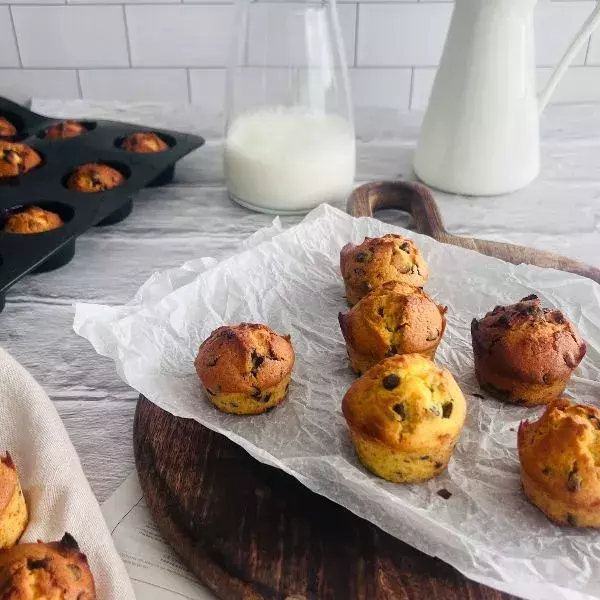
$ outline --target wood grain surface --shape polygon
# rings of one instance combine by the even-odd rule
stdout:
[[[356,217],[373,217],[379,209],[397,209],[410,213],[414,221],[416,231],[429,236],[443,243],[464,247],[515,264],[525,263],[545,268],[553,268],[578,274],[600,283],[600,269],[557,254],[528,247],[505,243],[495,242],[450,234],[446,229],[436,202],[430,190],[422,184],[414,182],[392,181],[383,181],[364,184],[355,190],[349,201],[348,212]]]
[[[292,477],[256,461],[234,443],[191,420],[174,417],[142,396],[139,400],[134,421],[134,453],[140,481],[148,505],[163,536],[204,584],[223,600],[506,600],[512,597],[468,580],[442,561],[426,556],[325,498],[311,492]]]

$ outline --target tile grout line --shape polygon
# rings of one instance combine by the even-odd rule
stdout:
[[[76,80],[79,93],[81,99],[83,99],[83,93],[80,75],[80,70],[76,68],[75,74],[76,72]]]
[[[121,4],[125,29],[126,45],[128,59],[129,67],[133,67],[132,58],[131,46],[130,39],[126,8],[124,4]]]
[[[188,100],[189,104],[192,104],[192,94],[191,75],[191,71],[189,67],[186,67],[187,86],[188,88]]]
[[[585,57],[583,62],[583,66],[587,66],[589,64],[588,61],[589,56],[591,47],[592,38],[593,34],[590,34],[589,38],[588,39],[586,48]]]
[[[23,62],[22,60],[20,47],[15,25],[14,19],[12,11],[12,5],[9,5],[8,8],[9,18],[11,23],[11,27],[16,49],[17,51],[17,56],[19,64],[19,68],[23,68]]]

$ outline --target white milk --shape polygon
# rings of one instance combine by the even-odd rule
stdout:
[[[224,155],[227,186],[231,196],[241,203],[260,210],[285,213],[307,211],[320,203],[346,199],[353,186],[355,171],[355,140],[353,128],[348,121],[337,115],[322,116],[311,114],[304,109],[280,106],[260,108],[239,115],[230,126],[225,143]]]

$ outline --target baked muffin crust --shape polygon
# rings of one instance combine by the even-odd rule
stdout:
[[[61,218],[58,214],[40,208],[35,206],[29,206],[19,212],[10,215],[6,220],[3,229],[5,232],[17,234],[33,234],[40,233],[56,229],[60,227],[64,224]]]
[[[29,517],[25,498],[22,491],[15,465],[8,451],[5,456],[0,458],[0,550],[10,549],[16,544],[22,535],[27,525]]]
[[[70,120],[55,124],[47,129],[44,135],[44,139],[51,140],[67,139],[70,138],[77,137],[87,132],[87,128],[80,122]]]
[[[16,177],[24,174],[41,164],[41,157],[35,150],[26,144],[9,142],[0,140],[0,178],[7,178]]]
[[[387,234],[378,238],[366,238],[360,246],[350,243],[342,248],[340,256],[340,268],[346,288],[346,295],[348,302],[352,306],[368,293],[377,287],[387,282],[392,281],[419,287],[424,285],[428,276],[428,266],[420,251],[416,246],[413,241],[396,234]]]
[[[122,184],[125,180],[124,176],[117,170],[105,164],[94,163],[90,163],[81,166],[74,170],[69,177],[67,183],[67,187],[72,190],[87,193],[94,193],[109,190]]]
[[[152,153],[161,152],[169,149],[169,147],[157,134],[150,132],[139,132],[128,135],[123,141],[121,147],[126,150],[137,153]]]
[[[17,130],[15,126],[7,119],[3,117],[0,117],[0,138],[11,138],[17,135]]]

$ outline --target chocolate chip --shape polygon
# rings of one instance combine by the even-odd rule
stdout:
[[[428,334],[426,338],[426,341],[433,341],[438,339],[439,337],[439,330],[435,330],[437,331],[434,333],[428,332]]]
[[[398,349],[397,345],[391,345],[391,346],[388,352],[388,356],[392,356],[398,354]]]
[[[258,370],[263,363],[264,363],[265,357],[261,355],[254,348],[251,353],[252,367],[251,371],[253,375],[256,376]]]
[[[256,386],[253,386],[253,390],[251,394],[251,397],[254,398],[260,398],[262,392],[260,388]]]
[[[384,315],[384,309],[383,307],[379,307],[378,312],[378,313],[383,319]]]
[[[392,408],[394,412],[396,412],[403,420],[405,417],[405,408],[403,404],[401,403],[395,403]]]
[[[551,380],[550,375],[547,373],[545,373],[542,378],[544,384],[548,385],[552,383]]]
[[[360,263],[365,262],[366,258],[367,258],[367,254],[363,252],[358,252],[355,256],[355,260]]]
[[[444,463],[440,462],[435,462],[434,467],[436,468],[434,469],[439,469],[443,467],[444,465]]]
[[[409,242],[405,242],[401,244],[400,249],[405,252],[410,254],[411,246]]]
[[[440,416],[441,412],[439,408],[435,405],[434,405],[429,408],[429,409],[432,414],[436,416]]]
[[[429,455],[425,455],[420,457],[421,460],[429,460],[430,458],[430,456]]]
[[[47,568],[49,562],[48,559],[42,559],[36,560],[32,559],[28,559],[27,562],[27,568],[31,570],[39,569],[43,569]]]
[[[567,513],[566,517],[567,523],[571,526],[576,527],[577,525],[577,521],[575,515],[574,515],[571,513]]]
[[[447,402],[443,404],[442,409],[442,414],[443,418],[450,418],[451,415],[453,410],[453,403],[451,402]]]
[[[401,378],[396,374],[392,373],[383,378],[382,384],[384,388],[388,390],[392,390],[396,388],[400,384]]]
[[[207,367],[212,367],[216,366],[218,361],[218,357],[217,356],[214,360],[206,364]]]
[[[521,302],[524,302],[533,300],[537,300],[539,299],[537,295],[535,294],[531,294],[521,299]]]
[[[549,477],[553,475],[553,470],[551,467],[547,466],[542,469],[542,474]]]
[[[577,472],[577,467],[578,466],[574,465],[568,476],[567,483],[567,488],[569,492],[575,493],[581,490],[582,479]]]
[[[510,321],[509,316],[505,314],[500,317],[496,320],[495,326],[508,327],[510,326]]]
[[[441,489],[436,492],[438,493],[436,494],[446,500],[450,498],[452,495],[452,493],[446,489],[444,488]]]
[[[264,403],[268,403],[271,397],[271,393],[266,393],[262,400]]]
[[[596,429],[600,430],[600,420],[594,415],[589,414],[587,417],[595,428]]]
[[[226,338],[229,339],[235,339],[236,337],[236,333],[232,331],[226,331],[225,334]]]

